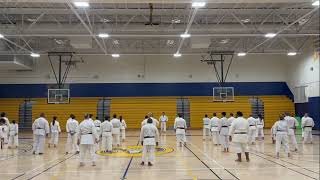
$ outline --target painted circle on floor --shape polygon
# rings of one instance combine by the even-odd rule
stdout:
[[[142,156],[142,152],[143,146],[127,146],[125,147],[119,147],[113,148],[113,149],[112,153],[105,152],[101,151],[97,151],[96,154],[104,156],[119,157],[140,157]],[[158,146],[155,148],[155,152],[156,156],[160,156],[165,154],[173,152],[174,150],[173,148],[167,147]]]

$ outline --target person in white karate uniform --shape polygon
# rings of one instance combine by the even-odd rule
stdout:
[[[50,145],[53,144],[55,148],[57,146],[59,138],[59,134],[61,131],[61,129],[58,120],[57,122],[57,117],[55,116],[54,115],[53,120],[50,124],[51,135],[51,139],[48,146],[50,149]]]
[[[176,136],[177,142],[180,146],[181,148],[183,144],[186,145],[186,131],[187,127],[186,122],[182,117],[182,115],[183,114],[179,113],[177,118],[175,120],[174,124],[174,128],[176,132]]]
[[[34,135],[34,141],[33,150],[33,154],[43,154],[44,152],[45,137],[48,136],[49,132],[50,132],[49,128],[49,124],[47,120],[45,118],[45,114],[43,113],[41,113],[39,118],[35,120],[32,126],[32,128]]]
[[[147,124],[145,125],[141,128],[140,136],[140,140],[142,147],[143,145],[142,156],[142,160],[141,165],[143,165],[148,162],[148,166],[152,166],[154,164],[155,160],[155,147],[158,146],[159,137],[159,133],[157,127],[153,125],[153,121],[150,117],[147,121]]]
[[[257,119],[252,116],[254,115],[249,115],[251,116],[247,119],[249,126],[248,139],[248,143],[254,145],[255,143],[257,132],[256,133],[257,127]]]
[[[3,132],[4,139],[4,143],[6,144],[8,143],[9,133],[9,126],[10,122],[8,118],[6,117],[6,113],[2,112],[0,116],[5,120],[5,124],[3,124],[7,127],[4,128],[4,134]]]
[[[228,120],[229,122],[229,126],[231,126],[232,122],[237,118],[235,118],[233,113],[230,113]]]
[[[157,119],[153,118],[153,113],[149,112],[147,116],[148,117],[144,119],[141,124],[141,127],[147,124],[147,120],[150,118],[154,121],[151,123],[157,127],[159,126],[159,121]]]
[[[211,139],[210,136],[211,138],[210,131],[210,119],[206,113],[205,116],[203,119],[203,140],[207,140],[206,139],[208,136],[210,140]]]
[[[276,140],[276,132],[277,132],[275,128],[275,124],[271,127],[270,132],[271,130],[272,144],[275,144]]]
[[[220,145],[220,140],[219,142],[220,137],[219,132],[220,120],[217,116],[216,113],[213,113],[213,116],[210,121],[210,128],[212,135],[213,144],[216,145]]]
[[[262,114],[259,114],[257,120],[257,139],[260,140],[260,139],[264,140],[264,121],[261,115]]]
[[[100,138],[101,132],[101,122],[97,116],[96,118],[93,122],[96,128],[97,133],[99,136],[98,137],[98,141],[95,145],[96,150],[100,149],[101,143],[100,144],[101,140]]]
[[[113,116],[113,119],[110,121],[113,126],[112,132],[113,140],[113,145],[116,146],[120,146],[120,133],[121,123],[119,119],[117,119],[117,115],[115,113]]]
[[[81,122],[78,128],[78,144],[80,147],[80,155],[79,153],[80,159],[80,166],[84,166],[85,157],[88,151],[90,155],[90,159],[92,163],[92,166],[96,166],[95,161],[96,161],[95,150],[95,143],[99,142],[98,141],[98,136],[95,125],[94,125],[93,121],[89,119],[89,115],[87,113],[84,117],[84,121]]]
[[[107,117],[106,115],[105,120],[101,125],[101,131],[102,135],[101,148],[105,153],[112,153],[112,132],[113,126],[108,115]]]
[[[17,148],[18,146],[18,133],[19,129],[18,125],[15,121],[14,119],[11,124],[9,126],[9,135],[8,144],[8,148]]]
[[[223,112],[221,113],[222,117],[220,120],[219,127],[220,137],[220,141],[224,149],[223,152],[229,152],[229,124],[230,126],[228,119],[226,117],[226,112]]]
[[[304,117],[302,117],[301,125],[304,133],[304,137],[303,142],[306,143],[311,143],[312,145],[312,129],[314,126],[314,120],[310,117],[309,117],[308,113],[305,113]]]
[[[299,123],[296,118],[292,117],[289,113],[285,113],[285,117],[284,118],[287,122],[289,129],[288,134],[289,142],[290,140],[294,148],[294,151],[298,151],[298,146],[295,135],[295,130],[297,126],[298,128],[299,124]]]
[[[5,134],[7,130],[6,130],[7,128],[5,119],[1,117],[0,120],[0,143],[1,149],[3,149],[5,144],[4,141],[5,136],[6,136]]]
[[[121,115],[120,117],[119,115],[119,118],[121,125],[120,129],[121,133],[121,138],[122,142],[124,142],[126,138],[126,129],[127,127],[126,122]]]
[[[243,113],[239,111],[237,113],[237,117],[232,123],[229,130],[229,134],[230,142],[233,142],[234,146],[235,144],[235,148],[237,155],[237,157],[236,162],[240,162],[242,161],[241,154],[244,153],[245,153],[247,163],[248,162],[250,161],[249,154],[248,141],[248,137],[247,135],[249,130],[249,126],[248,121],[244,118],[243,117]]]
[[[72,113],[67,121],[66,126],[67,137],[66,148],[66,154],[70,153],[74,153],[74,152],[78,154],[80,150],[79,151],[79,147],[77,143],[77,139],[78,137],[77,132],[79,124],[77,120],[74,118],[76,118]]]
[[[285,149],[285,151],[288,155],[289,158],[290,156],[290,150],[288,142],[288,134],[289,130],[288,121],[286,120],[285,119],[283,115],[280,115],[279,119],[275,124],[275,128],[274,126],[276,133],[276,157],[279,158],[280,156],[280,149],[281,145],[283,145]]]
[[[159,118],[159,119],[161,123],[161,132],[166,132],[166,123],[168,122],[168,118],[165,113],[166,112],[162,112],[162,114]]]

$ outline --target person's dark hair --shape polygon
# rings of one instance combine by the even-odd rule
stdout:
[[[115,114],[113,114],[113,118],[117,118],[117,115]]]
[[[282,120],[284,120],[284,115],[280,114],[282,115],[279,115],[279,119]]]
[[[96,117],[95,119],[98,120],[100,118]]]
[[[89,114],[89,118],[92,118],[93,116],[93,114]]]
[[[89,114],[85,114],[84,117],[86,119],[88,119],[90,117]]]
[[[242,117],[243,115],[244,114],[240,111],[237,112],[237,117]]]
[[[226,112],[222,112],[222,114],[221,112],[222,116],[226,116]]]
[[[178,116],[179,117],[181,118],[182,117],[182,113],[179,113]]]
[[[74,119],[74,115],[72,114],[70,114],[70,118]]]
[[[146,120],[148,117],[148,115],[146,115],[145,118]]]
[[[148,118],[147,123],[151,124],[152,122],[153,124],[153,120],[150,118]]]
[[[206,113],[205,115],[206,119],[208,116]]]
[[[46,114],[42,113],[41,112],[40,117],[45,117],[45,115]]]
[[[0,118],[0,125],[4,125],[6,122],[4,118]]]
[[[6,115],[5,111],[4,113],[3,111],[1,114],[1,117],[5,117]]]
[[[57,119],[56,115],[55,117],[54,115],[52,123],[53,125],[54,126]]]
[[[230,113],[230,116],[234,116],[234,114],[232,113]]]
[[[16,124],[16,121],[14,120],[11,121],[13,122],[11,123]]]
[[[262,115],[260,114],[258,114],[258,119],[259,117],[261,121],[262,119]]]
[[[216,113],[213,113],[213,116],[216,116]]]
[[[120,122],[122,122],[123,118],[124,117],[120,116],[119,117]]]
[[[110,117],[109,116],[105,116],[105,121],[109,121]]]

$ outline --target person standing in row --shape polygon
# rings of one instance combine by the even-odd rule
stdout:
[[[57,117],[55,116],[54,115],[53,120],[50,124],[51,135],[51,139],[48,145],[49,149],[50,147],[50,145],[53,144],[55,149],[56,145],[57,146],[59,138],[59,134],[61,131],[59,123],[57,120]]]
[[[2,112],[0,116],[1,116],[0,118],[1,118],[5,121],[4,126],[7,126],[4,128],[3,137],[4,143],[6,144],[8,143],[9,131],[9,126],[10,122],[8,118],[6,117],[6,113]]]
[[[216,145],[220,145],[219,138],[220,140],[219,131],[219,125],[220,121],[216,114],[217,113],[213,113],[213,116],[210,121],[210,127],[212,135],[213,144]]]
[[[168,122],[168,118],[165,113],[166,112],[162,112],[162,114],[159,119],[161,123],[161,132],[165,133],[166,131],[166,123]]]
[[[290,156],[290,150],[288,142],[288,134],[289,130],[288,121],[287,122],[282,114],[279,118],[279,119],[275,124],[275,128],[274,126],[276,133],[276,157],[279,158],[280,156],[280,149],[281,145],[283,145],[285,149],[285,151],[288,155],[289,158]]]
[[[248,162],[250,161],[249,155],[248,140],[248,136],[249,126],[248,121],[244,118],[243,117],[243,113],[239,111],[237,113],[237,117],[232,123],[230,127],[229,133],[230,143],[231,141],[235,144],[236,148],[237,157],[236,162],[240,162],[242,161],[241,154],[244,153],[245,153],[247,163]]]
[[[220,141],[224,149],[223,152],[229,152],[229,124],[230,126],[228,119],[226,117],[226,112],[223,112],[221,113],[222,117],[219,124],[220,124],[219,128],[220,136]]]
[[[203,119],[203,141],[204,139],[205,141],[208,136],[210,140],[211,139],[210,130],[210,119],[206,113],[205,116]]]
[[[78,138],[77,132],[79,124],[77,120],[74,118],[76,118],[72,113],[67,121],[66,126],[67,137],[66,148],[66,154],[75,152],[78,153],[80,152],[79,147],[77,143],[77,136]]]
[[[117,119],[117,115],[115,113],[113,116],[113,119],[110,121],[113,127],[112,129],[113,143],[114,146],[118,146],[119,148],[120,144],[120,133],[121,123],[119,119]]]
[[[288,137],[292,144],[294,148],[294,151],[298,151],[298,145],[296,140],[295,133],[296,127],[298,127],[299,123],[294,117],[290,116],[290,114],[289,113],[285,113],[284,121],[285,119],[287,122],[287,124],[289,128],[288,135]]]
[[[101,143],[100,144],[101,138],[100,140],[101,128],[101,122],[97,116],[96,118],[93,122],[95,126],[97,133],[99,136],[98,137],[98,141],[95,145],[96,150],[100,149]]]
[[[121,133],[121,138],[122,142],[124,142],[126,138],[126,130],[127,126],[125,121],[121,115],[119,118],[121,125],[120,129]]]
[[[261,115],[261,114],[258,115],[257,126],[257,139],[260,140],[260,139],[264,140],[264,129],[263,131],[264,125],[264,121]]]
[[[108,153],[112,153],[112,134],[113,126],[108,115],[107,117],[106,115],[105,120],[101,125],[102,140],[101,144],[103,152]]]
[[[303,142],[306,143],[311,143],[312,145],[312,129],[314,126],[314,122],[312,118],[310,117],[309,117],[308,113],[305,113],[304,117],[302,117],[301,125],[303,130],[304,137]]]
[[[254,145],[255,143],[257,132],[256,133],[257,127],[257,119],[252,116],[254,115],[250,115],[250,116],[247,120],[249,125],[248,140],[249,144],[250,144]]]
[[[5,119],[1,117],[0,120],[0,146],[2,150],[4,147],[4,143],[5,145],[4,140],[7,127],[5,123],[6,123]]]
[[[228,118],[229,126],[231,126],[232,122],[237,118],[235,118],[233,113],[230,113],[230,117]]]
[[[159,121],[153,117],[153,113],[149,112],[147,116],[148,117],[144,119],[141,124],[141,127],[145,125],[146,123],[147,125],[147,121],[150,117],[151,118],[153,122],[152,122],[154,126],[158,127],[159,125]]]
[[[96,166],[95,161],[96,160],[95,153],[95,143],[99,142],[98,141],[98,135],[96,131],[96,128],[92,120],[90,120],[89,116],[87,113],[84,117],[84,121],[81,122],[78,128],[78,143],[77,143],[80,147],[80,155],[79,153],[80,159],[80,166],[84,166],[84,162],[87,152],[91,153],[90,154],[92,165],[92,166]]]
[[[155,158],[155,147],[158,146],[159,137],[159,133],[157,127],[153,125],[153,121],[150,117],[147,121],[147,125],[146,123],[141,129],[140,136],[140,140],[142,147],[143,145],[142,156],[142,160],[141,165],[143,165],[147,162],[148,162],[148,166],[152,166],[154,164]]]
[[[48,122],[45,118],[45,114],[43,113],[41,113],[39,118],[35,120],[32,126],[32,128],[34,135],[34,139],[33,154],[40,154],[40,155],[44,153],[44,151],[45,137],[48,136],[49,132],[50,132],[49,128],[49,124]]]
[[[11,148],[18,148],[18,133],[19,129],[18,125],[15,121],[14,119],[11,124],[9,126],[9,133],[8,146],[9,150]]]
[[[186,144],[186,131],[187,127],[186,122],[182,117],[182,115],[183,114],[179,113],[177,118],[175,120],[174,124],[174,128],[176,132],[176,136],[177,142],[180,146],[181,148],[183,143],[185,146]]]

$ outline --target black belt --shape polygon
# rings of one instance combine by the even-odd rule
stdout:
[[[277,130],[277,132],[287,132],[284,130]]]
[[[217,126],[211,126],[214,127],[219,127]]]
[[[182,127],[181,127],[177,127],[177,129],[186,129]]]
[[[43,128],[35,128],[38,129],[45,129]]]
[[[309,127],[313,127],[311,126],[305,126],[302,128]]]
[[[97,127],[101,127],[99,126],[94,126]]]
[[[153,136],[145,136],[147,137],[143,137],[146,138],[156,138]]]
[[[208,124],[203,124],[206,125],[210,125]]]
[[[112,132],[110,131],[103,131],[106,132]]]
[[[93,133],[89,133],[85,134],[80,134],[82,135],[86,135],[91,134]]]
[[[228,126],[220,126],[223,127],[230,127]]]
[[[257,126],[255,125],[248,125],[251,126]]]
[[[248,134],[245,132],[236,132],[233,134]]]

